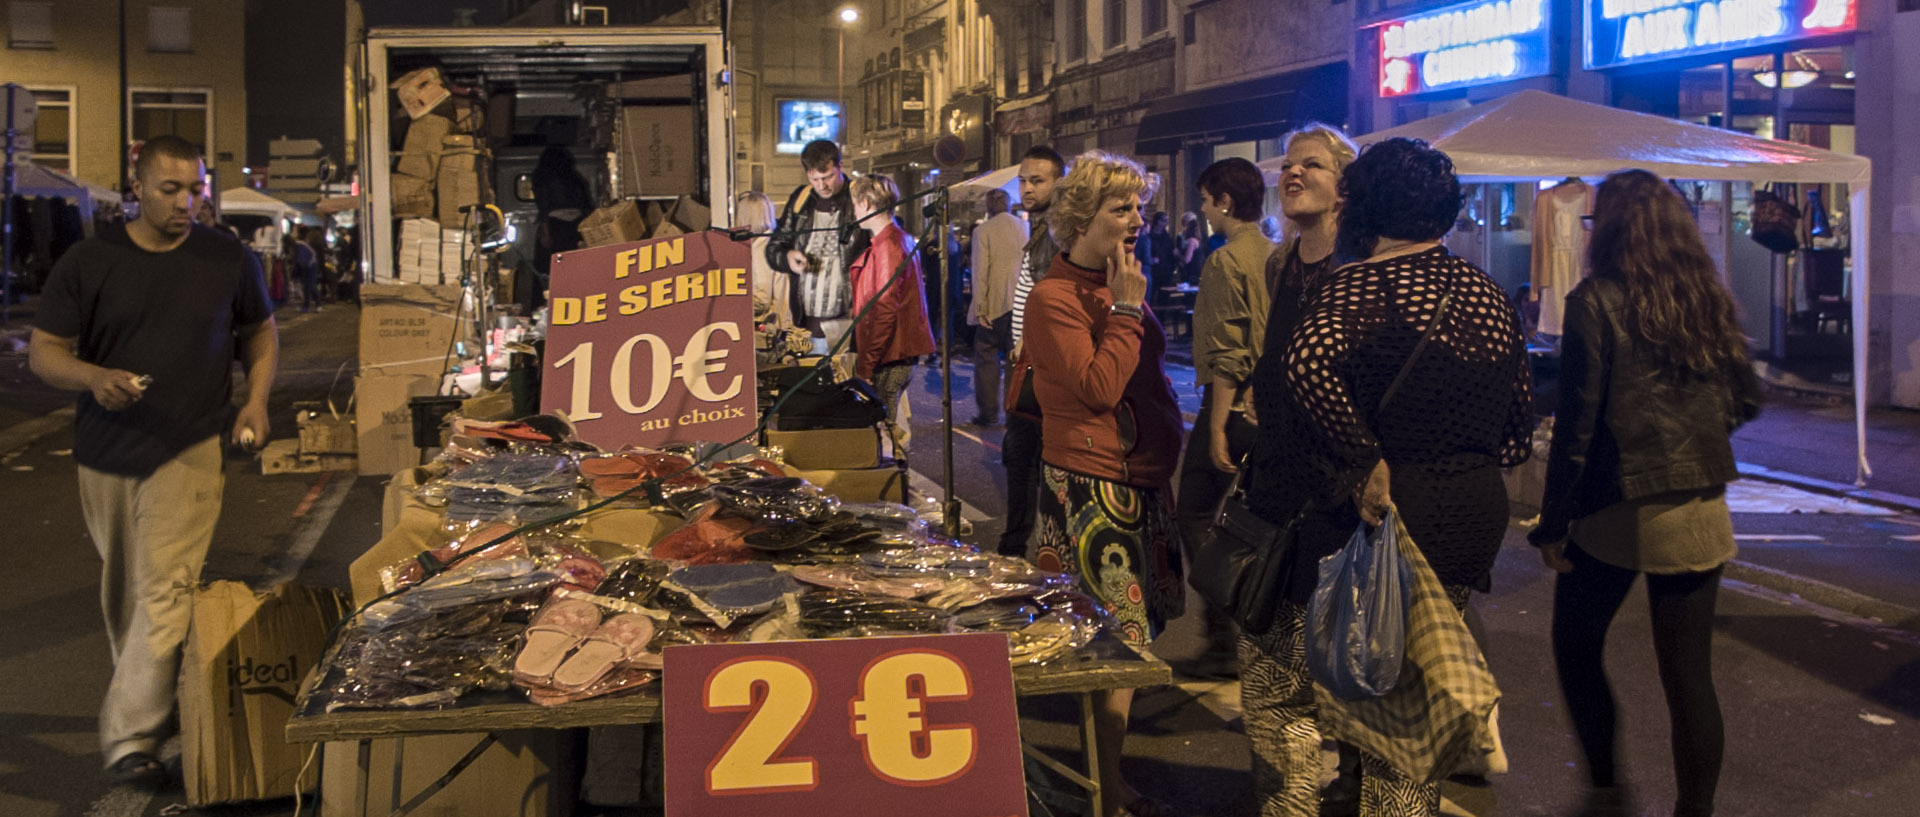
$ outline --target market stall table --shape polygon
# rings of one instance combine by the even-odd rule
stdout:
[[[331,673],[331,666],[325,663],[309,676],[285,731],[288,742],[309,743],[352,740],[357,742],[353,801],[365,812],[373,740],[449,733],[487,733],[475,747],[435,783],[397,808],[395,817],[411,812],[452,780],[495,741],[495,732],[531,729],[563,729],[596,726],[660,723],[663,718],[658,684],[632,695],[572,702],[550,708],[515,698],[512,693],[474,694],[470,704],[435,710],[355,710],[326,713],[316,693]],[[1104,690],[1129,689],[1170,683],[1171,669],[1156,658],[1137,653],[1106,632],[1085,648],[1044,665],[1014,667],[1015,693],[1021,697],[1071,693],[1079,705],[1083,769],[1073,769],[1023,742],[1023,753],[1087,791],[1092,813],[1102,813],[1101,793],[1096,779],[1099,759],[1095,749],[1092,693]]]

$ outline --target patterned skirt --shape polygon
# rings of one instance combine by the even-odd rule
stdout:
[[[1039,499],[1038,544],[1035,562],[1041,569],[1071,574],[1078,579],[1079,590],[1102,604],[1117,623],[1119,637],[1134,647],[1146,647],[1168,622],[1184,610],[1184,583],[1178,556],[1180,543],[1169,490],[1136,487],[1084,475],[1043,463],[1044,486]]]

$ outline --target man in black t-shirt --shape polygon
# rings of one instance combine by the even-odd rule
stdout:
[[[223,476],[219,436],[225,431],[237,445],[256,449],[268,439],[267,402],[278,358],[277,332],[259,263],[251,251],[225,232],[192,224],[190,215],[205,192],[206,170],[196,148],[178,137],[162,136],[145,143],[134,177],[140,216],[73,247],[56,265],[45,285],[30,342],[31,371],[56,388],[78,391],[75,448],[82,511],[103,563],[102,600],[115,669],[100,716],[100,742],[108,775],[116,782],[157,789],[167,777],[156,756],[171,721],[181,650],[189,623],[191,589],[197,581],[221,507]],[[246,396],[230,426],[232,365],[237,356],[246,368]]]

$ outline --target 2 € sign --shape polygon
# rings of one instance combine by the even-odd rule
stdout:
[[[994,633],[669,647],[664,657],[665,803],[668,817],[725,817],[830,814],[840,817],[1006,817],[1027,815],[1018,726],[1005,636]]]

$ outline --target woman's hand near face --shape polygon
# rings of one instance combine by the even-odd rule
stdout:
[[[1123,241],[1116,243],[1116,248],[1107,261],[1108,285],[1115,304],[1143,305],[1147,289],[1147,280],[1141,269],[1141,264]]]

